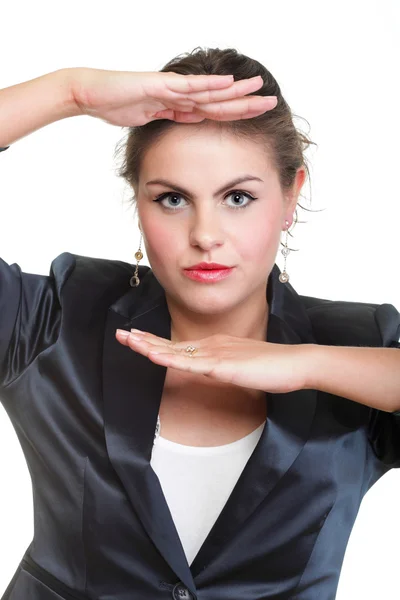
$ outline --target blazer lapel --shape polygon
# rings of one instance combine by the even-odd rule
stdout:
[[[217,520],[189,568],[187,560],[159,481],[150,464],[155,428],[167,369],[120,344],[115,337],[116,329],[137,328],[171,340],[171,321],[163,289],[149,267],[139,267],[141,282],[139,288],[132,288],[109,308],[105,332],[103,360],[103,385],[105,432],[107,448],[110,460],[121,481],[134,508],[153,542],[182,582],[195,594],[194,578],[208,564],[221,548],[268,495],[294,462],[308,438],[316,407],[317,390],[300,390],[284,394],[265,393],[268,404],[267,420],[260,439]],[[268,279],[267,292],[269,311],[266,341],[283,344],[316,343],[308,316],[300,298],[290,284],[281,284],[278,279],[281,270],[275,264]]]
[[[157,476],[150,465],[151,455],[159,407],[167,369],[152,362],[142,355],[120,344],[115,337],[116,329],[128,329],[135,327],[170,340],[170,316],[162,289],[151,271],[144,276],[143,270],[139,275],[141,282],[139,288],[132,288],[109,308],[106,324],[103,355],[103,378],[104,424],[107,449],[111,463],[126,490],[127,495],[149,536],[172,569],[189,590],[195,593],[195,586],[182,545]]]

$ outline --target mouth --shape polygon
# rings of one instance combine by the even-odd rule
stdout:
[[[203,268],[192,268],[187,269],[183,269],[183,273],[188,277],[193,280],[203,282],[210,282],[219,281],[228,277],[234,271],[234,267]]]
[[[194,270],[198,271],[201,270],[220,270],[233,268],[226,265],[221,264],[217,263],[210,263],[202,262],[197,264],[186,268],[185,270]]]

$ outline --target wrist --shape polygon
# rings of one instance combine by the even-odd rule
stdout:
[[[63,68],[53,73],[58,81],[60,119],[66,118],[74,116],[78,116],[83,114],[82,110],[77,101],[75,91],[80,80],[82,68],[78,67],[72,67],[70,68]]]
[[[318,389],[318,375],[320,371],[320,363],[321,347],[317,344],[303,344],[300,346],[303,359],[303,384],[302,389]]]

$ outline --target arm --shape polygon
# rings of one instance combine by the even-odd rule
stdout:
[[[305,382],[304,389],[317,389],[332,394],[344,397],[359,403],[387,412],[400,411],[400,353],[398,348],[331,346],[312,344],[302,346],[302,351],[308,353],[308,360],[304,362],[309,366]]]
[[[82,114],[81,110],[76,103],[72,91],[72,83],[80,68],[65,68],[44,75],[31,80],[8,87],[0,90],[0,147],[5,147],[39,129],[44,126],[61,119]]]

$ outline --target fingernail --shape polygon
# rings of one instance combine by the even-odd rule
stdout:
[[[121,336],[122,337],[127,337],[129,336],[129,332],[128,332],[124,330],[117,329],[117,334]]]

